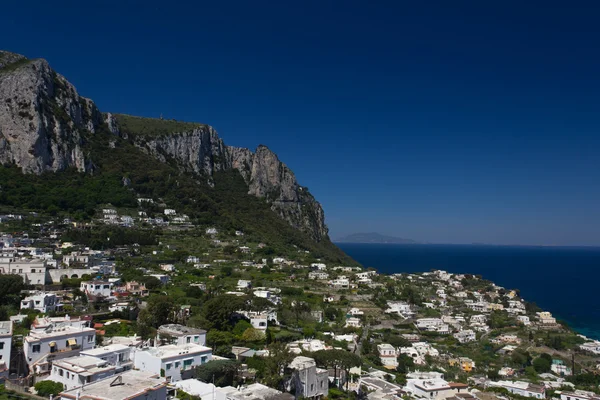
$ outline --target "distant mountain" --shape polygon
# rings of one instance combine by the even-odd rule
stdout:
[[[401,244],[413,244],[418,242],[411,239],[400,238],[391,236],[388,236],[372,232],[374,233],[357,233],[336,239],[335,242],[344,243],[378,243]]]

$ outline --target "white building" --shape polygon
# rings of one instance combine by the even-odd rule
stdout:
[[[157,374],[141,371],[131,370],[124,373],[91,383],[79,388],[64,391],[59,394],[60,399],[69,400],[121,400],[125,399],[130,400],[165,400],[167,396],[166,380]]]
[[[10,368],[11,353],[12,339],[12,326],[13,326],[11,321],[0,321],[0,377],[8,377],[8,372]]]
[[[16,274],[22,277],[25,284],[38,285],[43,285],[50,282],[49,276],[47,273],[47,264],[45,260],[34,260],[18,259],[11,257],[0,257],[0,274]]]
[[[408,303],[399,301],[387,301],[388,308],[384,312],[392,314],[397,314],[403,317],[403,318],[407,318],[415,314],[414,313],[411,308],[411,307]]]
[[[474,331],[472,330],[465,330],[458,332],[453,335],[460,343],[466,343],[471,342],[476,340],[476,335]]]
[[[161,325],[158,329],[158,334],[162,340],[163,339],[170,338],[170,344],[180,345],[181,346],[187,344],[196,344],[204,347],[206,343],[206,331],[202,329],[194,328],[176,324],[167,324],[165,325]]]
[[[148,348],[136,352],[134,358],[134,364],[135,368],[140,370],[160,374],[164,370],[164,376],[171,382],[182,380],[184,375],[191,375],[195,367],[205,364],[212,359],[212,350],[204,346],[193,344],[186,344],[181,346],[177,345],[170,345]]]
[[[520,381],[499,381],[497,382],[489,382],[489,386],[501,387],[507,389],[511,393],[526,397],[533,397],[539,399],[545,398],[545,387],[541,385],[536,385],[528,382]]]
[[[34,309],[39,311],[45,313],[62,310],[62,305],[60,302],[58,297],[53,293],[37,292],[33,294],[28,296],[21,301],[21,310],[26,309]]]
[[[350,282],[348,277],[344,276],[339,276],[338,278],[329,282],[329,286],[339,289],[348,289],[350,286]]]
[[[117,373],[123,372],[132,368],[133,364],[134,348],[131,346],[116,343],[114,344],[110,344],[92,349],[81,351],[81,355],[96,357],[115,367],[116,374]]]
[[[543,312],[537,312],[536,314],[541,324],[545,325],[549,325],[556,324],[556,320],[552,315],[550,312],[545,311]]]
[[[96,331],[92,328],[78,328],[71,326],[66,326],[62,327],[51,327],[44,331],[30,331],[28,335],[24,338],[23,348],[26,361],[30,368],[30,372],[37,373],[48,371],[49,363],[53,360],[75,356],[80,354],[81,350],[85,350],[92,349],[95,345]]]
[[[114,283],[109,281],[101,281],[82,281],[80,285],[80,290],[84,293],[89,296],[94,296],[111,297],[114,290]]]
[[[293,371],[293,375],[292,380],[296,398],[320,398],[328,394],[329,388],[328,370],[317,368],[315,360],[311,358],[302,356],[298,356],[292,361],[288,367]],[[292,385],[291,384],[289,388],[290,390]]]
[[[390,344],[385,343],[377,345],[377,347],[381,363],[384,368],[391,369],[395,369],[398,365],[398,354],[395,348]]]
[[[49,379],[53,381],[62,383],[65,390],[70,390],[111,376],[115,374],[115,367],[108,364],[108,362],[96,357],[88,356],[75,356],[53,362]]]
[[[530,325],[531,323],[531,322],[528,316],[527,316],[519,315],[521,316],[517,316],[517,321],[522,324],[526,326]]]
[[[168,209],[164,209],[164,215],[168,215],[166,216],[172,215],[176,215],[176,210],[174,209],[170,209],[166,208]]]
[[[237,285],[237,289],[240,290],[248,289],[252,287],[251,281],[247,280],[238,280]]]
[[[320,280],[326,280],[329,278],[329,274],[327,272],[317,271],[312,271],[308,273],[308,277],[309,279]]]
[[[84,328],[90,328],[90,320],[79,317],[73,318],[68,315],[64,316],[55,317],[41,316],[36,316],[36,317],[31,326],[31,331],[43,332],[51,328],[59,328],[69,326],[79,329]]]
[[[362,325],[362,323],[360,319],[356,317],[351,317],[346,319],[345,327],[349,327],[360,328]]]

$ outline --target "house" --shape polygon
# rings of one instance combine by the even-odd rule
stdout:
[[[160,269],[163,271],[167,272],[171,272],[175,271],[175,265],[171,264],[160,264]]]
[[[90,356],[75,356],[53,362],[49,379],[53,381],[62,383],[65,390],[70,390],[111,376],[115,374],[115,367],[107,363],[108,362],[96,357]]]
[[[0,259],[0,274],[16,274],[22,277],[25,284],[36,285],[42,285],[50,283],[50,278],[47,272],[47,260],[35,260],[17,259],[12,257],[4,258],[4,257]]]
[[[596,354],[600,354],[600,341],[591,341],[593,342],[589,342],[582,344],[579,346],[581,350],[589,352]]]
[[[422,318],[416,320],[416,327],[421,330],[433,330],[444,324],[443,320],[439,318]]]
[[[339,276],[337,279],[329,281],[329,286],[338,289],[348,289],[350,286],[350,282],[348,277],[344,276]]]
[[[196,344],[204,347],[206,343],[206,331],[202,329],[194,328],[176,324],[167,324],[165,325],[161,325],[158,329],[158,334],[161,339],[168,339],[170,344],[180,345],[191,344]]]
[[[464,384],[450,384],[442,378],[436,377],[426,379],[407,379],[405,390],[411,393],[415,396],[425,398],[439,400],[451,397],[461,392],[466,392],[468,386]]]
[[[211,228],[207,228],[205,232],[208,235],[215,235],[219,232],[218,231],[216,228],[212,227]]]
[[[121,374],[97,381],[83,386],[83,387],[64,391],[59,394],[60,399],[69,400],[121,400],[125,399],[130,400],[165,400],[167,396],[166,380],[158,374],[143,371],[131,370]]]
[[[354,316],[360,316],[364,315],[364,312],[358,308],[351,308],[348,312],[349,315]]]
[[[360,319],[356,317],[351,317],[346,319],[345,327],[351,327],[360,328],[362,325],[362,323]]]
[[[292,342],[287,345],[291,352],[295,354],[301,354],[302,351],[315,352],[321,350],[327,350],[332,348],[331,346],[327,346],[323,341],[316,339],[311,340],[309,339],[303,339],[296,341]]]
[[[176,215],[176,210],[174,209],[170,209],[166,208],[165,210],[164,208],[164,215],[168,216],[172,215]]]
[[[458,358],[451,358],[448,362],[450,366],[456,366],[462,369],[463,371],[468,373],[472,371],[475,367],[475,362],[469,358],[465,357],[460,357]]]
[[[99,296],[104,297],[111,297],[114,290],[114,283],[110,281],[106,280],[96,280],[94,281],[82,281],[80,285],[80,290],[88,296],[97,297]]]
[[[78,328],[73,326],[51,327],[43,331],[30,331],[23,341],[23,348],[25,359],[32,373],[40,373],[47,372],[50,364],[54,360],[75,356],[80,354],[81,350],[86,350],[91,349],[95,346],[96,334],[95,329],[84,327]]]
[[[195,344],[187,344],[183,345],[168,345],[164,346],[147,348],[136,351],[134,358],[134,367],[140,370],[164,375],[169,382],[175,382],[191,376],[195,367],[205,364],[212,359],[212,350],[207,347]]]
[[[329,278],[329,274],[327,272],[317,271],[312,271],[308,273],[308,277],[309,279],[320,280],[325,280]]]
[[[551,325],[556,324],[556,320],[552,315],[550,312],[544,311],[542,312],[537,312],[536,314],[540,323],[543,325]]]
[[[238,290],[242,290],[251,288],[252,284],[251,281],[247,280],[243,280],[239,279],[237,283],[237,288]]]
[[[317,368],[315,360],[311,358],[302,356],[297,356],[287,367],[293,371],[291,380],[288,383],[288,390],[294,390],[296,399],[305,398],[319,399],[328,394],[329,389],[328,370]]]
[[[502,377],[511,377],[515,374],[515,370],[512,368],[508,367],[504,367],[499,370],[498,375]]]
[[[521,316],[517,316],[517,321],[522,324],[526,326],[528,326],[532,323],[531,322],[528,316],[527,316],[519,315]]]
[[[572,375],[572,369],[565,365],[563,361],[562,360],[554,359],[551,366],[551,371],[560,376],[568,376]]]
[[[81,252],[72,252],[68,255],[64,255],[62,261],[65,265],[70,267],[75,264],[78,266],[74,268],[89,268],[91,265],[91,258],[89,254],[85,254]]]
[[[397,314],[404,318],[408,318],[414,315],[414,313],[411,308],[411,307],[408,303],[397,301],[387,301],[388,308],[384,312],[392,314]]]
[[[269,320],[277,324],[277,315],[276,311],[264,311],[260,312],[254,311],[238,311],[237,314],[242,315],[250,320],[252,327],[259,330],[266,331]]]
[[[162,283],[160,284],[166,285],[170,280],[169,276],[168,275],[160,274],[152,274],[148,275],[156,278]]]
[[[539,399],[545,398],[545,387],[542,385],[538,385],[523,381],[499,381],[497,382],[489,382],[488,385],[495,387],[501,387],[507,389],[511,393],[526,397],[533,397]]]
[[[125,284],[124,289],[127,292],[134,296],[136,296],[145,297],[149,295],[149,291],[146,287],[145,284],[137,282],[138,281],[130,281]]]
[[[13,325],[11,321],[0,321],[0,379],[8,377],[8,373],[10,369],[11,354],[12,338],[12,331]]]
[[[134,351],[133,347],[125,344],[113,343],[115,344],[109,344],[92,349],[80,351],[82,356],[87,356],[96,357],[115,367],[115,373],[123,372],[132,368],[133,366],[133,361]]]
[[[593,392],[586,391],[580,390],[576,390],[572,392],[568,391],[564,391],[560,393],[560,399],[563,400],[600,400],[600,396]]]
[[[472,330],[465,330],[458,332],[453,335],[460,343],[466,343],[471,342],[476,340],[476,335],[474,331]]]
[[[311,266],[309,266],[313,269],[323,271],[327,269],[327,268],[326,264],[322,263],[311,263]]]
[[[391,369],[395,369],[398,365],[398,354],[395,348],[390,344],[385,343],[377,345],[377,347],[381,363],[384,368]]]
[[[200,263],[200,258],[195,256],[190,255],[186,260],[186,263],[194,263],[192,264]]]
[[[37,310],[43,313],[47,313],[62,310],[62,305],[58,297],[53,293],[41,292],[37,292],[24,298],[21,302],[21,310],[27,309],[32,310]]]
[[[56,317],[48,317],[36,316],[36,317],[31,326],[31,330],[41,332],[45,331],[51,328],[58,328],[68,326],[81,329],[82,328],[91,326],[90,322],[91,318],[79,317],[73,318],[68,315],[64,316]]]
[[[395,384],[389,382],[385,379],[379,377],[371,376],[363,376],[359,378],[358,385],[359,389],[365,387],[369,393],[368,398],[383,399],[392,399],[401,398],[400,395],[402,391],[402,387]]]

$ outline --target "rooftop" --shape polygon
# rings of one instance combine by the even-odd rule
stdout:
[[[71,357],[60,360],[54,362],[54,365],[58,367],[64,368],[84,376],[93,375],[97,373],[113,369],[116,367],[110,365],[105,361],[97,357],[87,356],[79,356]]]
[[[110,353],[118,352],[119,351],[129,349],[130,347],[123,344],[111,344],[105,346],[92,349],[88,350],[82,351],[82,355],[83,354],[96,357]]]
[[[88,384],[83,387],[65,391],[60,394],[61,398],[69,399],[92,400],[106,400],[125,399],[138,396],[144,393],[149,392],[163,388],[166,384],[165,379],[157,375],[150,372],[134,370],[130,370],[121,374],[104,379]]]
[[[173,336],[178,336],[195,335],[204,334],[207,332],[202,329],[194,328],[178,324],[167,324],[165,325],[161,325],[158,330],[160,334],[161,333],[167,334]]]
[[[184,345],[168,345],[157,347],[150,347],[143,350],[147,352],[154,356],[162,359],[167,358],[190,354],[190,355],[202,353],[211,352],[211,348],[195,344],[186,344]]]
[[[49,338],[79,334],[88,334],[95,333],[95,329],[82,327],[64,326],[65,327],[54,328],[50,328],[44,331],[30,331],[27,337],[25,337],[25,341],[32,342],[44,339]]]
[[[12,333],[12,322],[10,321],[0,321],[0,335],[11,335]]]

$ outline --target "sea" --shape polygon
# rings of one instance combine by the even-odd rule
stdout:
[[[540,308],[550,312],[558,319],[567,322],[569,326],[578,332],[591,338],[600,340],[600,248],[590,247],[550,247],[516,246],[402,244],[370,244],[336,243],[343,251],[366,267],[372,267],[379,271],[387,274],[425,272],[435,269],[445,270],[449,272],[478,275],[508,289],[519,289],[522,297],[527,301],[536,303]]]

